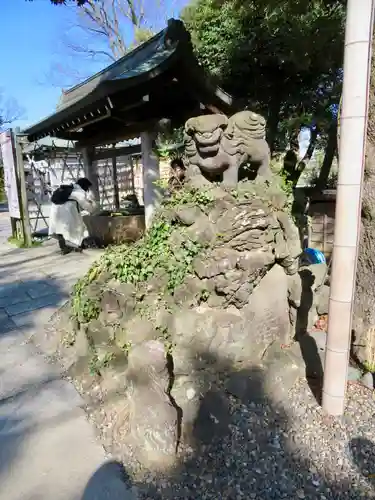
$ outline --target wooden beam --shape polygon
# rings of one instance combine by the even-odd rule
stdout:
[[[82,131],[76,147],[97,146],[111,144],[136,137],[146,130],[153,130],[158,122],[162,118],[169,117],[174,125],[178,126],[183,123],[192,116],[191,110],[194,106],[190,106],[190,112],[182,106],[178,106],[180,101],[173,102],[169,102],[168,106],[163,105],[163,100],[159,100],[155,99],[141,107],[137,108],[130,113],[125,113],[124,116],[116,116],[116,121],[112,118],[97,125],[92,127],[88,127]],[[196,107],[199,111],[199,103],[196,103]]]
[[[150,121],[142,122],[134,124],[128,127],[114,129],[108,129],[102,130],[95,135],[89,137],[83,138],[77,143],[77,147],[81,148],[89,146],[97,146],[110,144],[120,142],[126,140],[132,139],[139,136],[145,130],[149,130],[154,128],[157,120],[154,119]]]
[[[79,132],[70,132],[66,131],[68,132],[57,132],[53,137],[59,138],[59,139],[75,141],[79,140],[81,137],[81,133]]]
[[[140,154],[141,152],[141,145],[139,144],[140,145],[135,145],[119,147],[115,148],[116,156],[117,157],[122,156],[126,156],[136,154]],[[110,148],[106,149],[103,149],[99,151],[96,152],[94,156],[94,161],[100,160],[102,159],[106,159],[110,157],[112,153]]]

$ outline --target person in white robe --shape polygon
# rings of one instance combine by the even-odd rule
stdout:
[[[58,189],[64,188],[68,194],[67,200],[57,204],[53,202],[53,196],[52,199],[50,215],[49,235],[58,240],[60,249],[63,255],[75,250],[82,251],[82,245],[83,241],[88,235],[87,229],[82,218],[86,214],[92,214],[97,207],[96,201],[91,189],[92,185],[90,181],[85,178],[80,178],[76,183],[71,186],[62,186]]]

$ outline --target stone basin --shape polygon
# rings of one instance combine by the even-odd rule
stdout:
[[[88,215],[83,217],[85,223],[90,237],[94,238],[104,246],[129,242],[133,242],[142,237],[145,229],[145,220],[144,211],[131,214],[132,213],[119,212],[115,215],[113,215],[108,211],[93,215]]]

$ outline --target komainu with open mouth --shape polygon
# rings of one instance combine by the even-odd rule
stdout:
[[[236,113],[230,118],[220,114],[199,116],[190,119],[186,122],[184,136],[186,157],[188,166],[199,170],[209,180],[216,180],[218,176],[223,176],[223,182],[230,186],[235,186],[239,179],[239,169],[243,166],[248,164],[258,177],[267,178],[271,177],[270,162],[270,151],[266,139],[266,120],[261,116],[253,112],[247,110]]]

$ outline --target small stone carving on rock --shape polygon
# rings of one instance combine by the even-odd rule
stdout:
[[[239,112],[228,118],[224,115],[207,115],[191,118],[186,122],[184,138],[185,142],[185,153],[190,172],[195,174],[200,170],[204,176],[211,180],[216,180],[222,174],[224,183],[229,186],[234,186],[239,182],[239,169],[248,163],[250,170],[255,171],[255,177],[271,178],[271,171],[269,166],[270,160],[270,150],[265,138],[266,121],[263,117],[248,110]]]
[[[116,443],[122,442],[124,446],[130,446],[134,455],[143,466],[152,471],[166,469],[174,463],[178,439],[178,414],[168,395],[169,384],[170,384],[164,345],[158,341],[148,341],[131,349],[128,358],[128,368],[126,375],[128,386],[127,396],[113,432],[113,438]]]

